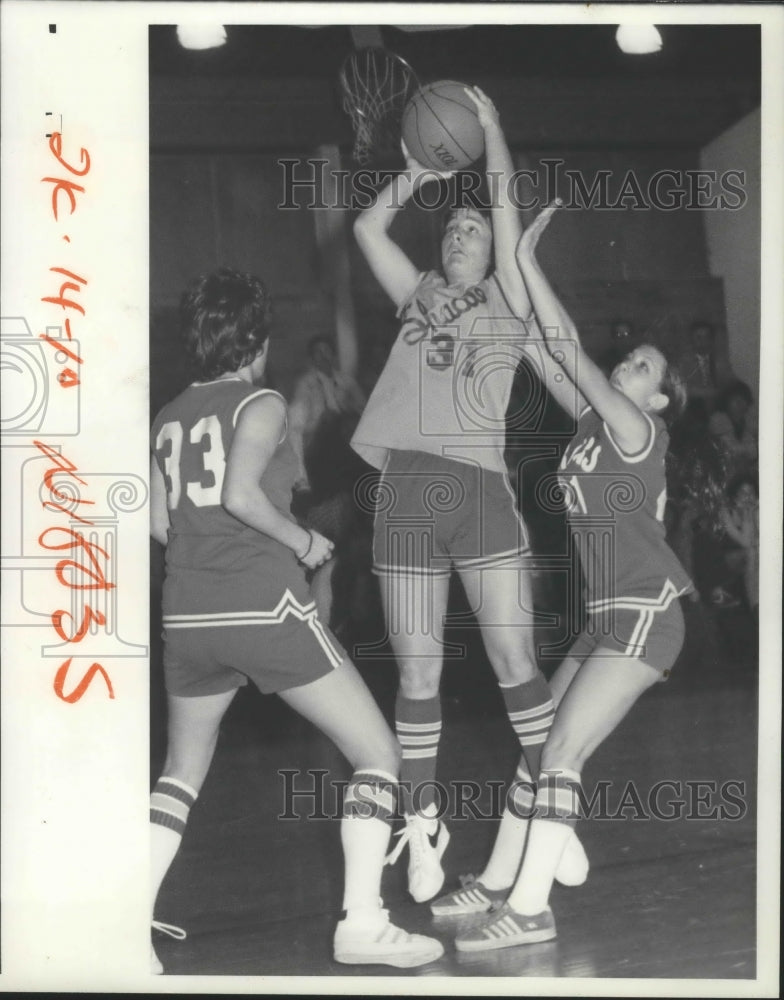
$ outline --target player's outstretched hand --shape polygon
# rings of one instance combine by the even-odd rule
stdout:
[[[518,262],[522,265],[534,259],[536,247],[542,234],[556,210],[562,206],[563,202],[559,199],[556,199],[541,211],[534,221],[525,229],[518,243],[516,254]]]
[[[500,123],[499,113],[493,102],[480,88],[475,86],[471,88],[468,87],[464,88],[467,94],[476,106],[477,110],[477,117],[484,130],[490,127],[498,127]]]
[[[299,562],[307,568],[312,570],[317,568],[330,559],[332,555],[334,547],[334,543],[318,532],[312,529],[308,529],[311,539],[311,543],[309,548],[303,555],[299,556]]]
[[[438,171],[430,167],[424,166],[412,156],[407,147],[404,140],[401,139],[401,149],[406,162],[406,166],[407,170],[410,174],[412,183],[415,187],[430,180],[443,179],[449,179],[454,175],[455,171]]]

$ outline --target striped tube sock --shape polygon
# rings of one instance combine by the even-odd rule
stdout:
[[[522,754],[514,779],[507,792],[506,802],[490,859],[479,879],[486,888],[496,890],[509,888],[514,882],[520,866],[530,819],[533,813],[535,800],[535,785],[531,776],[527,771],[525,758]]]
[[[397,779],[387,772],[374,769],[360,769],[354,773],[346,789],[344,800],[344,816],[379,819],[391,827],[395,816],[398,785]]]
[[[578,792],[580,788],[580,775],[573,770],[553,768],[540,772],[535,803],[535,817],[547,821],[556,822],[567,825],[570,829],[574,828],[579,817],[580,803]]]
[[[565,847],[571,837],[579,815],[579,799],[577,792],[580,786],[580,775],[568,769],[551,769],[539,775],[534,817],[531,821],[522,869],[508,901],[514,911],[528,915],[538,914],[546,909],[555,874]]]
[[[398,783],[394,775],[379,770],[363,768],[354,773],[345,793],[341,834],[345,867],[343,907],[348,919],[361,919],[367,910],[379,910],[380,904],[381,878],[393,820],[395,815]]]
[[[185,783],[172,777],[162,776],[158,780],[151,794],[150,807],[151,839],[150,897],[153,910],[156,898],[162,882],[179,848],[187,822],[190,810],[198,795],[197,791]]]
[[[395,723],[397,736],[402,749],[402,758],[400,779],[402,807],[406,815],[423,812],[436,803],[435,784],[438,748],[441,731],[441,706],[440,697],[425,699],[410,699],[398,692],[395,709]]]
[[[538,670],[531,680],[521,684],[507,685],[499,684],[509,718],[524,754],[529,773],[533,775],[539,775],[542,748],[547,738],[554,716],[554,707],[549,686],[543,674]]]

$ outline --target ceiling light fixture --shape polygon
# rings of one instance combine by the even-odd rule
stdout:
[[[178,40],[184,48],[194,50],[202,50],[219,47],[225,44],[227,39],[225,27],[219,24],[200,22],[193,22],[188,24],[178,25],[176,31]]]
[[[621,51],[627,54],[648,54],[658,52],[662,46],[662,38],[656,27],[651,24],[627,24],[618,26],[616,34],[616,41]]]

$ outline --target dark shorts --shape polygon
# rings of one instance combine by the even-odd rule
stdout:
[[[664,607],[657,607],[653,601],[646,605],[643,600],[635,601],[631,599],[597,611],[588,612],[585,626],[572,645],[568,655],[582,660],[600,647],[626,657],[637,659],[656,669],[666,679],[681,650],[685,634],[684,619],[679,600],[674,599]]]
[[[313,600],[298,598],[287,588],[275,603],[252,611],[167,615],[163,618],[165,683],[168,694],[190,697],[223,693],[252,682],[265,694],[283,691],[310,683],[338,668],[346,656],[344,649],[320,619]]]
[[[527,532],[507,476],[475,465],[421,452],[392,450],[378,485],[373,547],[373,571],[383,575],[446,576],[453,569],[482,569],[504,564],[529,552]]]

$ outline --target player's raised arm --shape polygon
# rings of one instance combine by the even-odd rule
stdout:
[[[330,557],[333,544],[317,532],[306,530],[282,514],[271,502],[260,485],[261,478],[284,433],[286,418],[285,404],[279,396],[270,393],[256,398],[243,407],[227,459],[226,470],[221,500],[226,510],[239,520],[291,549],[308,568],[315,568]]]
[[[532,312],[527,291],[515,261],[515,251],[522,232],[522,224],[519,211],[512,197],[511,181],[514,171],[513,161],[501,126],[498,112],[490,98],[478,87],[466,88],[466,92],[477,107],[477,114],[485,136],[486,165],[491,202],[493,235],[497,275],[507,297],[515,300],[516,309],[523,320],[527,320]]]
[[[379,194],[374,204],[362,212],[355,221],[354,230],[357,241],[375,276],[397,307],[402,306],[408,299],[418,283],[420,275],[413,263],[389,234],[389,230],[398,212],[411,198],[420,185],[426,181],[449,176],[424,167],[411,157],[403,143],[402,145],[407,167],[406,171],[396,176]]]
[[[564,377],[564,369],[553,357],[534,318],[526,324],[529,336],[523,343],[523,350],[537,376],[556,401],[570,416],[577,418],[587,405],[587,401],[577,386],[569,377]]]
[[[624,451],[633,453],[643,448],[650,434],[650,423],[637,406],[621,392],[614,388],[601,370],[588,356],[583,349],[574,323],[555,293],[540,266],[535,253],[541,235],[559,206],[559,202],[554,202],[543,210],[521,237],[516,252],[517,261],[539,324],[549,350],[588,402],[607,423]],[[558,351],[558,343],[574,342],[576,350]]]

